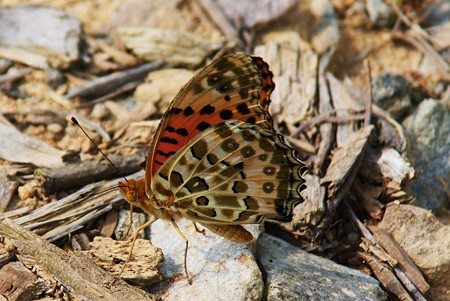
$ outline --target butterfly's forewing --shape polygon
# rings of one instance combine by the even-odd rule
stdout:
[[[303,200],[299,192],[306,187],[302,177],[305,167],[294,155],[294,150],[283,142],[282,136],[258,126],[234,120],[220,123],[207,129],[193,139],[166,162],[162,168],[156,173],[151,185],[152,191],[159,204],[171,204],[165,209],[177,211],[189,219],[205,224],[235,224],[258,223],[265,217],[285,217],[291,214],[293,206]]]
[[[272,75],[267,64],[260,58],[246,55],[242,53],[235,53],[218,59],[206,67],[192,78],[177,95],[164,115],[150,147],[146,170],[146,190],[149,191],[151,181],[154,175],[169,158],[196,136],[209,127],[230,119],[243,121],[252,124],[257,124],[264,128],[272,129],[272,121],[268,109],[270,102],[270,94],[275,86],[272,80]]]

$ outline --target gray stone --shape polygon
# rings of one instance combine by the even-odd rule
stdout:
[[[426,4],[425,8],[426,12],[424,14],[424,18],[422,26],[425,27],[435,27],[446,24],[446,23],[450,22],[450,2],[443,0],[439,1],[433,1]]]
[[[133,218],[131,229],[130,226],[130,211],[127,209],[123,209],[119,211],[118,222],[116,227],[114,231],[116,239],[121,240],[126,238],[130,239],[137,229],[146,222],[146,217],[144,213],[140,213],[134,212],[132,214],[132,220]],[[139,237],[145,237],[144,231],[142,231]]]
[[[267,301],[277,300],[387,300],[387,295],[380,287],[377,280],[367,275],[352,269],[337,264],[329,260],[308,253],[280,239],[274,237],[267,234],[264,234],[259,237],[257,250],[259,262],[267,278],[266,281]]]
[[[367,0],[366,8],[369,15],[370,21],[380,26],[387,26],[390,24],[392,24],[395,19],[395,15],[396,16],[394,12],[384,1],[380,0]]]
[[[411,98],[409,95],[411,92],[411,83],[402,76],[390,73],[385,73],[376,77],[373,81],[373,96],[374,102],[387,111],[395,118],[399,118],[409,110],[411,106]]]
[[[434,210],[447,202],[448,197],[444,187],[442,187],[442,183],[450,183],[450,114],[449,109],[442,105],[437,100],[429,99],[424,101],[419,105],[414,114],[408,117],[403,123],[408,140],[408,156],[414,166],[418,177],[409,183],[409,187],[416,199],[416,203],[421,207]]]

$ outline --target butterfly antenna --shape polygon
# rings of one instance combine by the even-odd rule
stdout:
[[[111,165],[115,169],[118,174],[120,174],[119,170],[117,167],[105,154],[98,146],[93,140],[86,132],[75,117],[71,117],[71,121],[81,129],[81,130],[84,134],[91,142],[96,148]],[[124,181],[128,182],[128,180],[125,176],[121,176],[126,180]]]

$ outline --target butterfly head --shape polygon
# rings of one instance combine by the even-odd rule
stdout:
[[[143,178],[138,180],[130,179],[118,183],[118,186],[121,191],[123,195],[125,200],[130,203],[130,205],[141,208],[145,212],[157,218],[161,219],[170,220],[171,215],[169,214],[167,210],[159,207],[154,197],[148,196],[145,190],[145,178]]]
[[[147,199],[145,192],[144,183],[140,180],[129,179],[126,181],[119,182],[118,186],[122,193],[126,201],[128,201],[131,205],[138,206],[139,206],[139,204],[143,199]]]

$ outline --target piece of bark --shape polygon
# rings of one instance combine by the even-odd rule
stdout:
[[[88,235],[85,233],[79,233],[75,234],[70,237],[70,245],[74,251],[85,251],[89,249],[90,245],[90,241]]]
[[[320,178],[311,174],[307,174],[304,176],[308,189],[303,190],[301,194],[305,200],[305,201],[295,207],[293,211],[293,216],[291,224],[293,228],[290,230],[295,230],[299,229],[305,231],[313,231],[319,223],[324,215],[326,211],[325,206],[324,208],[326,192],[324,187],[320,185]],[[315,237],[316,233],[312,233],[311,237]]]
[[[68,164],[63,168],[53,168],[37,169],[34,174],[37,185],[44,188],[46,192],[50,194],[58,191],[62,191],[76,186],[79,187],[90,183],[115,177],[127,175],[142,169],[142,166],[145,161],[145,156],[143,152],[137,152],[128,156],[108,155],[108,157],[115,165],[117,169],[109,162],[103,158],[98,158],[80,163],[74,164]]]
[[[24,68],[8,74],[0,75],[0,83],[9,82],[11,82],[22,78],[26,75],[30,73],[35,69],[32,68]]]
[[[10,218],[11,219],[25,214],[33,210],[32,209],[31,207],[22,207],[2,213],[0,213],[0,220],[2,220],[6,218]]]
[[[370,253],[375,256],[382,262],[389,264],[392,268],[396,266],[399,262],[391,256],[382,248],[380,244],[376,243],[375,244],[368,239],[364,237],[363,236],[360,246],[363,250]]]
[[[136,56],[146,61],[166,61],[170,66],[185,65],[195,67],[201,64],[209,54],[222,48],[225,41],[221,38],[214,40],[205,39],[186,31],[164,30],[155,28],[121,27],[116,30],[114,35],[118,42],[124,44],[126,48],[130,49]]]
[[[317,72],[319,61],[319,57],[313,52],[308,44],[302,40],[299,34],[290,32],[285,36],[279,37],[275,36],[266,38],[267,40],[276,39],[284,40],[285,39],[290,40],[279,43],[269,42],[264,45],[257,46],[254,51],[254,55],[261,56],[268,62],[273,73],[276,79],[276,87],[271,96],[271,113],[281,120],[291,125],[303,121],[308,114],[315,101],[317,82]]]
[[[0,9],[0,28],[2,28],[0,35],[0,57],[8,58],[28,65],[40,68],[45,68],[49,66],[66,68],[80,59],[82,50],[80,46],[83,42],[83,38],[81,24],[79,20],[69,15],[62,10],[48,7],[28,6],[17,6],[19,7],[4,8]]]
[[[325,229],[328,227],[331,222],[337,207],[348,192],[360,168],[361,162],[364,154],[364,150],[370,135],[374,127],[371,125],[361,129],[353,134],[346,142],[345,144],[336,151],[328,168],[327,173],[321,181],[321,185],[329,182],[328,189],[328,197],[326,207],[328,211],[321,222],[320,228]]]
[[[321,173],[323,164],[327,158],[332,146],[332,144],[334,141],[334,132],[332,123],[324,123],[320,125],[321,142],[320,140],[319,148],[315,157],[314,160],[313,170],[315,174]],[[324,76],[320,75],[318,79],[319,83],[319,114],[324,115],[329,114],[332,109],[330,96],[328,90]]]
[[[67,98],[78,97],[82,97],[89,98],[98,97],[116,90],[122,86],[130,82],[135,81],[140,81],[144,79],[150,71],[153,71],[161,67],[165,63],[161,62],[154,62],[146,64],[128,70],[101,77],[91,81],[82,86],[73,89],[63,97]]]
[[[17,189],[19,185],[19,183],[15,180],[9,178],[8,166],[0,166],[0,213],[4,212],[7,210],[9,203]]]
[[[0,295],[6,296],[9,301],[24,300],[35,300],[44,292],[50,288],[50,283],[40,278],[19,262],[12,262],[3,266],[0,270]]]
[[[423,296],[405,274],[398,266],[398,261],[385,251],[374,236],[356,216],[353,210],[347,202],[344,202],[344,206],[349,216],[353,223],[360,231],[363,236],[363,243],[359,245],[367,252],[370,252],[376,256],[373,256],[368,253],[359,253],[370,265],[377,279],[382,283],[387,283],[387,285],[392,285],[393,287],[398,293],[402,294],[403,287],[398,288],[396,282],[401,281],[406,288],[414,297],[418,301],[426,301]],[[398,278],[395,278],[391,270],[384,271],[383,265],[388,269],[385,263],[390,265]]]
[[[13,128],[0,124],[0,145],[3,145],[0,149],[0,158],[13,162],[22,163],[30,163],[42,167],[59,167],[63,166],[63,160],[64,152],[53,147],[39,139],[26,135]]]
[[[117,241],[110,238],[97,236],[91,244],[91,248],[87,254],[102,268],[117,276],[121,273],[124,263],[125,267],[120,277],[129,283],[134,285],[145,286],[161,281],[162,277],[159,271],[159,265],[163,260],[162,250],[153,246],[150,241],[143,239],[137,239],[133,249],[132,256],[128,262],[126,262],[129,255],[131,244],[131,240],[123,241]]]
[[[138,62],[137,58],[129,54],[125,51],[119,49],[110,45],[103,41],[97,41],[97,44],[100,49],[105,53],[109,55],[113,60],[123,66],[133,66],[137,64]]]
[[[100,235],[104,237],[111,237],[113,234],[118,222],[118,212],[115,210],[111,210],[113,211],[108,212],[103,222]]]
[[[402,285],[389,267],[385,264],[381,262],[375,257],[369,254],[365,253],[360,253],[360,255],[370,266],[377,279],[378,279],[383,287],[389,292],[395,295],[401,300],[414,301],[403,287]]]
[[[327,78],[331,96],[337,117],[346,118],[350,116],[355,112],[363,111],[365,108],[362,95],[358,97],[354,95],[358,90],[353,87],[349,87],[334,77],[331,73],[327,73]],[[355,122],[350,123],[340,123],[337,128],[336,135],[336,142],[338,147],[345,145],[348,140],[351,139],[357,129]]]
[[[430,287],[424,278],[421,272],[410,258],[397,242],[396,242],[394,237],[387,231],[383,229],[376,227],[370,227],[370,229],[377,240],[380,244],[391,256],[397,260],[399,266],[404,272],[415,286],[417,287],[422,294],[424,294],[428,291]]]
[[[0,234],[9,239],[17,248],[17,252],[35,258],[40,267],[51,273],[60,283],[69,288],[80,298],[85,298],[93,300],[156,300],[156,297],[134,287],[127,285],[124,281],[118,280],[112,285],[113,281],[115,280],[114,276],[108,273],[99,267],[89,258],[86,255],[72,252],[68,253],[53,245],[32,232],[27,230],[7,218],[0,223]]]
[[[374,127],[372,125],[367,127],[362,128],[358,131],[353,133],[349,140],[336,151],[328,168],[327,173],[321,180],[321,184],[329,182],[329,195],[335,198],[333,202],[336,207],[342,198],[348,191],[348,189],[357,173],[361,160],[363,156],[365,147],[369,137]]]

